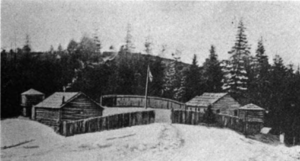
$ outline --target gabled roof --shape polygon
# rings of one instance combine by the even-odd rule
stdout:
[[[251,104],[248,104],[239,108],[241,110],[264,110],[264,109],[254,104],[250,103]]]
[[[65,103],[69,102],[72,98],[77,98],[75,97],[80,95],[80,93],[78,92],[57,92],[48,97],[43,101],[36,105],[35,107],[54,108],[61,108]],[[63,101],[63,96],[64,98],[64,104]]]
[[[191,106],[203,106],[205,107],[216,102],[220,99],[228,94],[229,93],[205,93],[200,96],[197,96],[192,99],[186,103],[186,105]]]
[[[28,90],[20,94],[23,95],[44,95],[44,94],[36,90],[31,88],[31,89]]]

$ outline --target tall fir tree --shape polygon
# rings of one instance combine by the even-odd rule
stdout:
[[[200,69],[198,65],[197,58],[198,57],[194,54],[192,62],[192,64],[189,68],[189,70],[185,73],[186,75],[186,95],[185,100],[187,101],[191,99],[197,95],[199,95],[203,93],[204,91],[202,87],[201,89],[201,76]]]
[[[166,68],[164,81],[163,96],[168,98],[177,99],[181,99],[177,93],[178,93],[182,84],[182,74],[179,69],[180,69],[180,61],[179,63],[180,57],[177,55],[181,55],[178,53],[181,51],[177,50],[176,49],[176,53],[172,53],[173,59],[170,63],[168,63]]]
[[[282,131],[283,119],[283,108],[285,105],[287,90],[288,78],[287,69],[284,65],[282,58],[278,55],[276,55],[273,61],[274,61],[272,68],[270,72],[270,90],[271,88],[270,95],[270,102],[269,107],[272,123],[271,127],[273,127],[273,132],[274,134],[278,134]]]
[[[127,31],[125,41],[125,49],[124,49],[126,53],[130,53],[134,52],[135,46],[134,48],[133,39],[132,32],[132,28],[131,24],[128,24],[127,27]]]
[[[223,74],[222,69],[220,65],[220,63],[218,59],[218,55],[216,54],[215,47],[212,45],[211,45],[209,58],[207,58],[203,65],[203,71],[205,88],[205,92],[221,92],[223,83],[222,85]]]
[[[238,32],[237,34],[235,43],[231,50],[230,52],[229,50],[230,57],[228,61],[225,61],[225,66],[224,68],[225,76],[223,80],[223,86],[222,88],[232,94],[235,98],[240,99],[245,98],[246,93],[248,88],[248,72],[247,74],[248,65],[250,65],[250,48],[248,45],[247,37],[245,33],[245,28],[242,20],[241,20],[238,26]]]
[[[269,80],[270,75],[269,71],[270,69],[270,65],[268,61],[268,57],[265,53],[265,48],[263,44],[263,39],[261,38],[258,42],[256,53],[254,60],[253,70],[252,70],[254,78],[253,79],[250,83],[249,91],[250,95],[251,101],[252,102],[262,107],[268,108],[268,102],[270,94],[270,87]]]
[[[30,37],[27,33],[26,35],[25,40],[25,45],[23,47],[23,51],[25,54],[29,54],[31,51],[32,50],[31,45]]]

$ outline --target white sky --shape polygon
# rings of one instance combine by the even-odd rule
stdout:
[[[5,49],[24,46],[25,40],[25,35],[28,33],[31,39],[31,44],[34,51],[42,51],[49,50],[51,44],[56,48],[61,43],[65,49],[69,41],[73,38],[77,41],[85,34],[93,35],[96,29],[98,29],[97,33],[100,37],[103,46],[103,50],[108,50],[109,46],[114,45],[117,50],[125,40],[127,24],[130,23],[133,29],[132,33],[137,51],[144,51],[144,45],[146,37],[150,35],[153,41],[155,54],[157,54],[163,44],[167,44],[167,50],[166,57],[171,57],[171,53],[178,49],[182,51],[181,59],[185,62],[191,63],[193,54],[197,54],[200,66],[206,57],[208,57],[210,45],[215,45],[217,53],[220,59],[225,59],[229,57],[228,52],[234,44],[239,18],[243,17],[244,23],[247,28],[246,32],[252,53],[255,54],[257,43],[261,36],[263,37],[267,55],[271,61],[276,53],[283,57],[285,64],[292,63],[297,66],[300,62],[300,2],[218,2],[214,1],[208,2],[169,2],[155,1],[150,2],[140,1],[97,1],[46,0],[2,0],[1,9],[1,47]]]

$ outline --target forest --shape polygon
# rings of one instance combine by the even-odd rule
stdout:
[[[228,53],[228,60],[218,60],[217,48],[213,45],[205,52],[198,55],[208,55],[203,64],[198,64],[197,59],[198,54],[195,54],[191,64],[182,63],[176,51],[172,55],[174,59],[168,59],[153,55],[151,50],[152,42],[145,41],[145,53],[132,53],[133,46],[129,30],[125,39],[125,43],[118,51],[112,47],[110,51],[101,51],[101,42],[97,36],[91,37],[85,35],[79,42],[71,40],[65,50],[60,44],[56,50],[51,46],[49,51],[41,52],[35,52],[31,50],[30,39],[28,35],[24,47],[1,52],[1,119],[19,116],[21,112],[20,103],[21,93],[31,88],[45,93],[46,97],[55,92],[62,91],[81,91],[97,101],[99,101],[100,96],[106,94],[129,94],[144,95],[148,65],[153,76],[153,81],[149,82],[148,95],[174,99],[183,102],[187,102],[192,98],[205,92],[228,92],[242,104],[253,103],[265,109],[266,113],[265,126],[272,127],[272,133],[277,135],[283,133],[287,135],[300,137],[300,67],[296,68],[293,64],[285,64],[280,55],[276,55],[271,64],[265,49],[262,37],[257,43],[255,53],[250,53],[250,45],[247,40],[244,23],[240,21],[237,30],[236,39]],[[161,53],[165,52],[163,47]]]

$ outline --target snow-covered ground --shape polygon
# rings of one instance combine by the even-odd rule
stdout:
[[[9,160],[48,161],[52,160],[55,161],[59,160],[66,161],[101,161],[114,160],[151,161],[155,160],[162,161],[170,160],[181,161],[191,161],[195,160],[214,161],[222,160],[223,161],[269,161],[289,161],[300,160],[300,146],[288,148],[283,145],[270,145],[249,139],[233,131],[226,129],[210,128],[202,126],[182,125],[178,124],[158,123],[147,125],[131,127],[115,130],[83,134],[65,138],[53,132],[51,128],[33,121],[16,119],[1,120],[1,127],[2,131],[1,138],[1,160]]]

